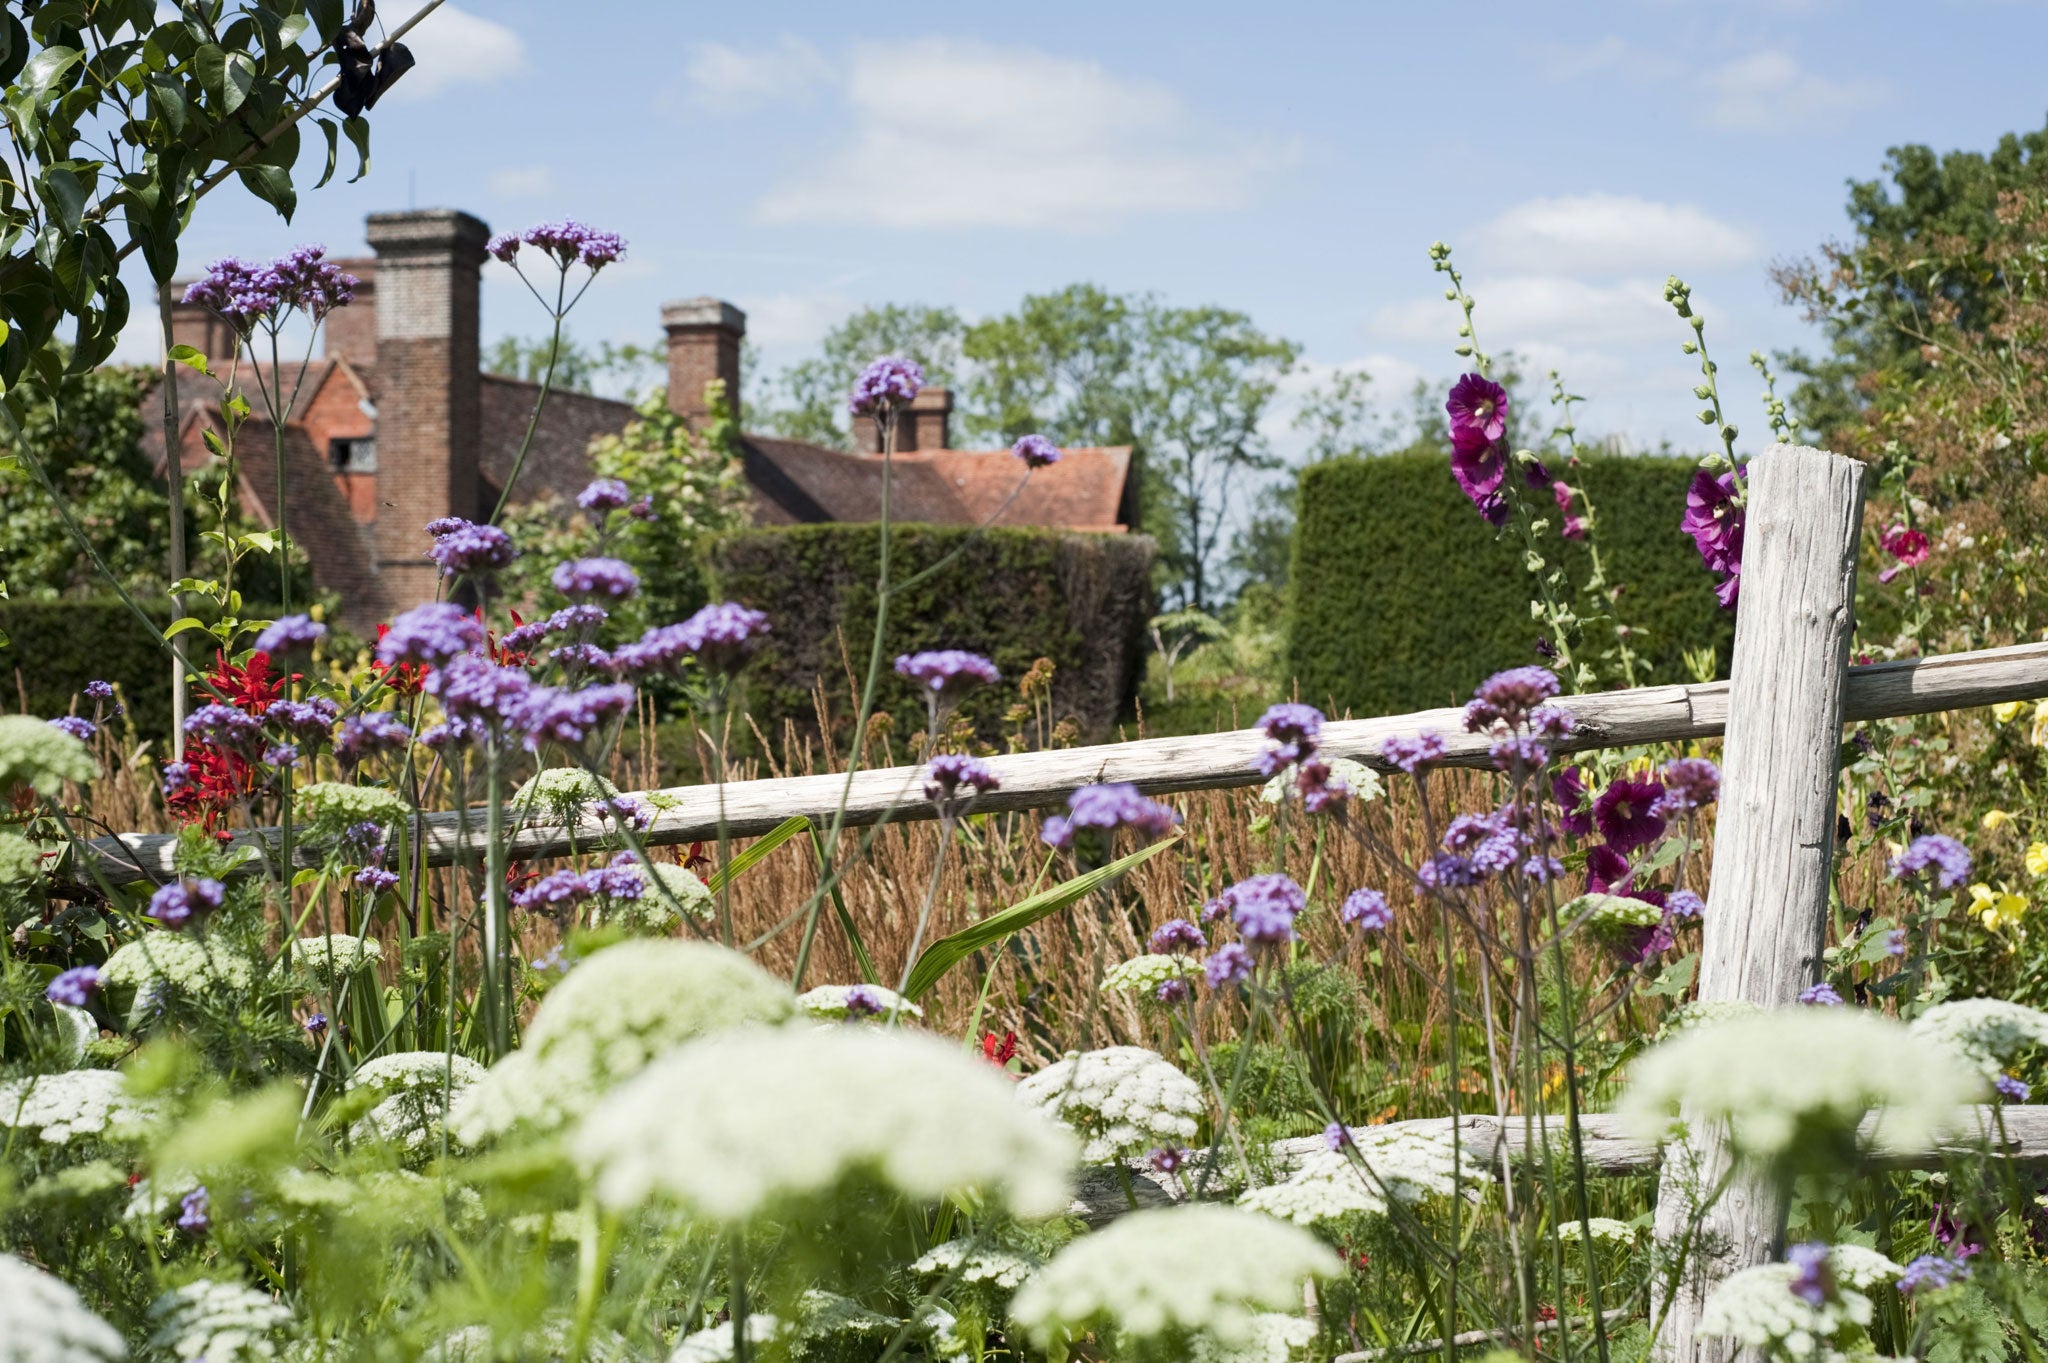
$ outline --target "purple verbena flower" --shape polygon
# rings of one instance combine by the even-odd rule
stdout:
[[[186,736],[220,749],[253,752],[263,747],[262,724],[260,719],[232,706],[214,702],[201,707],[186,717],[185,726]]]
[[[1279,872],[1252,876],[1229,887],[1220,897],[1229,907],[1233,921],[1244,941],[1256,946],[1280,945],[1296,939],[1293,921],[1307,906],[1305,892],[1289,877]]]
[[[885,1009],[882,999],[869,985],[857,984],[848,987],[845,997],[845,1005],[849,1018],[877,1016]]]
[[[264,713],[263,722],[281,731],[296,744],[316,747],[324,744],[329,738],[338,713],[336,705],[325,697],[312,697],[304,701],[283,699],[273,702]]]
[[[613,478],[600,478],[591,482],[578,494],[577,504],[584,509],[604,513],[626,506],[631,499],[630,491],[623,481]]]
[[[327,626],[304,614],[295,614],[275,620],[259,634],[255,642],[255,649],[276,658],[309,651],[317,641],[328,633]]]
[[[261,756],[262,762],[266,765],[280,769],[296,766],[300,756],[298,748],[294,745],[286,743],[279,743],[265,748]]]
[[[937,754],[926,763],[924,789],[927,799],[943,804],[953,801],[958,795],[962,786],[968,787],[968,798],[999,788],[1000,782],[994,770],[981,760],[962,754]]]
[[[153,894],[146,915],[165,927],[175,930],[183,929],[196,917],[204,917],[219,909],[224,902],[225,888],[221,882],[208,878],[193,878],[170,882],[158,888]]]
[[[333,309],[351,304],[360,281],[325,259],[325,248],[319,245],[302,245],[271,261],[264,276],[285,305],[308,314],[316,325]]]
[[[1214,951],[1204,964],[1204,973],[1210,987],[1215,990],[1221,990],[1231,985],[1241,984],[1250,978],[1254,968],[1254,963],[1250,953],[1239,943],[1227,943]]]
[[[1154,1170],[1162,1174],[1172,1175],[1185,1165],[1190,1156],[1190,1152],[1184,1148],[1170,1145],[1156,1148],[1147,1153],[1147,1163]]]
[[[1662,785],[1652,776],[1633,778],[1616,777],[1593,803],[1593,819],[1607,843],[1618,851],[1626,852],[1652,844],[1663,834],[1668,820],[1658,807],[1664,793]]]
[[[519,725],[529,696],[535,688],[527,674],[518,668],[498,666],[477,654],[467,652],[428,676],[426,688],[436,696],[452,719],[501,732]]]
[[[1935,1254],[1926,1254],[1916,1258],[1907,1265],[1898,1282],[1898,1290],[1905,1295],[1912,1296],[1941,1290],[1970,1277],[1970,1268],[1966,1262]]]
[[[405,663],[442,666],[461,655],[473,653],[484,641],[483,627],[472,613],[451,602],[434,602],[418,606],[397,616],[377,645],[377,659],[387,665]]]
[[[369,711],[343,721],[335,743],[335,753],[343,762],[352,766],[375,753],[402,750],[411,740],[411,730],[393,713],[381,711]]]
[[[1333,779],[1331,767],[1319,757],[1309,756],[1296,765],[1295,790],[1306,812],[1313,816],[1341,806],[1353,793],[1349,785],[1341,780]]]
[[[1555,673],[1546,667],[1529,665],[1498,672],[1480,685],[1466,708],[1465,726],[1469,732],[1484,732],[1499,723],[1520,727],[1538,707],[1559,693],[1560,685]]]
[[[475,524],[466,518],[454,516],[443,516],[431,520],[424,526],[425,532],[436,539]]]
[[[89,699],[101,700],[112,699],[116,693],[112,684],[104,680],[90,680],[83,689],[82,694]]]
[[[199,1185],[183,1196],[179,1202],[180,1213],[176,1221],[177,1229],[195,1237],[203,1236],[210,1227],[210,1198],[206,1185]]]
[[[943,697],[953,696],[978,684],[993,684],[1001,679],[995,664],[985,657],[965,650],[948,649],[898,656],[893,669],[900,675],[917,683],[921,690]]]
[[[439,566],[444,576],[482,576],[508,567],[519,554],[508,534],[494,525],[465,523],[439,534],[424,554]]]
[[[1793,1246],[1786,1253],[1786,1262],[1797,1270],[1790,1284],[1791,1293],[1817,1309],[1835,1296],[1835,1284],[1830,1265],[1829,1248],[1825,1243],[1815,1241]]]
[[[572,598],[601,597],[616,601],[631,598],[639,588],[639,575],[631,566],[615,558],[594,557],[563,562],[554,569],[550,579],[557,590]]]
[[[2013,1103],[2025,1104],[2030,1096],[2030,1086],[2011,1074],[2001,1074],[1993,1080],[1993,1089],[2002,1100]]]
[[[610,682],[574,691],[551,688],[534,688],[521,706],[518,722],[530,750],[548,741],[576,746],[632,707],[636,693],[630,684]]]
[[[219,316],[245,338],[257,323],[274,317],[284,304],[278,290],[279,281],[261,268],[238,258],[228,257],[216,261],[208,267],[204,275],[187,289],[183,301],[205,307]]]
[[[623,256],[625,242],[615,234],[591,228],[575,220],[564,219],[557,222],[537,224],[521,233],[519,240],[548,254],[563,271],[578,262],[595,271]],[[487,248],[502,262],[511,263],[517,254],[518,243],[508,242],[504,234],[493,239]]]
[[[1415,872],[1418,882],[1427,888],[1439,891],[1473,886],[1480,882],[1481,875],[1468,859],[1454,854],[1444,853],[1435,856],[1422,864]]]
[[[1665,793],[1660,802],[1660,810],[1667,815],[1698,810],[1714,802],[1718,796],[1720,773],[1715,764],[1704,758],[1677,758],[1666,763],[1661,774]]]
[[[1047,438],[1037,434],[1027,434],[1016,441],[1012,448],[1012,454],[1032,469],[1043,468],[1059,461],[1062,456],[1060,448]]]
[[[1681,921],[1694,921],[1703,918],[1706,905],[1699,895],[1692,891],[1680,889],[1672,892],[1667,898],[1665,906],[1668,913],[1673,919]]]
[[[1340,921],[1363,932],[1383,931],[1392,925],[1393,913],[1384,894],[1372,888],[1359,888],[1348,895],[1339,910]]]
[[[1070,848],[1076,835],[1092,828],[1107,834],[1125,826],[1147,837],[1159,837],[1171,831],[1179,822],[1179,816],[1169,807],[1144,797],[1135,786],[1127,783],[1105,783],[1079,788],[1068,798],[1069,813],[1046,818],[1040,836],[1050,847]]]
[[[1326,1127],[1323,1135],[1325,1144],[1330,1151],[1336,1152],[1355,1145],[1355,1140],[1349,1129],[1341,1123],[1332,1122]]]
[[[1800,1004],[1810,1006],[1833,1007],[1843,1006],[1844,1001],[1838,992],[1827,982],[1823,981],[1810,986],[1799,994],[1797,1000]]]
[[[849,397],[849,412],[855,416],[879,416],[909,404],[926,383],[923,368],[913,360],[893,356],[876,360],[867,367],[855,382]]]
[[[1397,736],[1388,738],[1382,745],[1381,754],[1384,759],[1402,771],[1412,775],[1418,773],[1425,765],[1442,759],[1446,751],[1443,737],[1434,731],[1426,730],[1411,737]]]
[[[363,867],[354,876],[355,883],[372,894],[379,894],[394,888],[400,879],[396,873],[380,867]]]
[[[45,996],[51,1003],[79,1007],[87,1006],[91,997],[101,986],[103,981],[100,969],[93,965],[82,965],[65,970],[53,978],[45,990]]]
[[[48,725],[82,742],[91,742],[99,733],[99,726],[92,721],[80,716],[67,715],[57,717],[47,721]]]
[[[1208,946],[1206,935],[1192,923],[1182,917],[1168,920],[1153,931],[1148,940],[1148,949],[1155,954],[1174,954],[1204,951]]]
[[[1302,762],[1316,751],[1317,741],[1324,718],[1320,711],[1311,706],[1295,702],[1281,702],[1270,707],[1256,724],[1269,741],[1269,745],[1254,762],[1260,774],[1269,777],[1277,775],[1291,765]]]
[[[1891,874],[1895,879],[1914,879],[1930,872],[1937,887],[1944,889],[1954,888],[1968,879],[1972,863],[1969,851],[1954,838],[1940,834],[1930,834],[1915,838],[1906,851],[1892,861]]]

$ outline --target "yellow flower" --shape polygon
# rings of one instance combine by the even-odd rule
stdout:
[[[1992,809],[1984,814],[1980,822],[1981,828],[1987,833],[1995,831],[2011,821],[2011,815],[2005,811],[1997,809]]]
[[[1997,703],[1992,707],[1993,713],[1997,722],[2002,724],[2011,722],[2021,711],[2024,707],[2024,702],[2016,701]]]
[[[1986,884],[1978,883],[1970,886],[1971,911],[1978,914],[1987,930],[1996,931],[2017,926],[2029,908],[2029,902],[2025,897],[2014,894],[2001,887],[1996,890]]]
[[[2048,843],[2034,842],[2028,846],[2024,854],[2024,865],[2029,874],[2036,876],[2048,876]]]
[[[2033,717],[2030,740],[2035,746],[2048,746],[2048,699],[2036,704]]]

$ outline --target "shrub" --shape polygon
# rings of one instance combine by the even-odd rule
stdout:
[[[169,656],[126,605],[115,599],[0,602],[0,628],[9,638],[0,655],[12,701],[31,715],[46,718],[66,713],[78,693],[89,680],[107,680],[116,686],[140,735],[168,734],[171,722]],[[160,628],[174,619],[169,602],[150,602],[144,605]],[[195,659],[212,657],[202,646],[205,636],[194,633],[190,641]]]
[[[1098,734],[1112,726],[1133,695],[1142,660],[1144,623],[1152,611],[1151,569],[1155,551],[1150,538],[1017,529],[996,529],[977,536],[961,528],[916,525],[893,527],[891,557],[895,582],[905,583],[957,550],[959,556],[892,598],[884,667],[900,654],[934,648],[962,648],[990,656],[1007,685],[968,693],[961,710],[988,734],[1015,698],[1014,685],[1041,656],[1053,660],[1052,714],[1077,717],[1085,733]],[[757,724],[772,736],[784,720],[814,726],[813,688],[821,678],[838,697],[857,694],[873,636],[880,529],[875,525],[821,524],[738,532],[713,540],[706,553],[713,594],[768,611],[774,627],[768,643],[747,673],[747,705]],[[911,728],[922,728],[923,702],[913,685],[888,672],[876,702]],[[851,717],[852,705],[840,700],[834,718]]]
[[[1316,463],[1301,475],[1285,663],[1304,700],[1340,713],[1379,714],[1454,704],[1468,692],[1474,677],[1535,660],[1539,626],[1529,617],[1529,580],[1519,561],[1520,546],[1496,534],[1472,509],[1438,455],[1399,454]],[[1566,476],[1586,489],[1599,515],[1593,534],[1611,580],[1626,584],[1621,610],[1650,669],[1639,681],[1670,682],[1690,680],[1683,652],[1712,645],[1719,676],[1733,639],[1733,616],[1719,608],[1692,542],[1678,530],[1693,460],[1663,457],[1594,456]],[[1590,567],[1584,547],[1567,543],[1564,557],[1575,580],[1583,580]],[[1580,647],[1595,656],[1607,641],[1594,636]]]

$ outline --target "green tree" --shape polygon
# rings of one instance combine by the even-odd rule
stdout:
[[[659,383],[665,375],[666,356],[662,346],[601,341],[593,348],[584,347],[565,331],[555,369],[555,388],[586,393],[605,391],[617,394],[627,401],[637,402],[651,384]],[[508,335],[499,338],[482,356],[483,371],[539,382],[547,371],[550,343],[546,336],[528,338]]]
[[[964,326],[957,312],[948,308],[892,304],[859,310],[826,333],[817,356],[786,367],[749,406],[749,424],[784,436],[836,448],[851,448],[851,426],[846,410],[847,394],[864,368],[876,358],[893,355],[910,358],[923,366],[929,386],[952,387],[959,370]]]
[[[1909,377],[1923,375],[1931,364],[1926,352],[1940,330],[1980,333],[1993,321],[2009,289],[2007,274],[1988,249],[2002,237],[1998,215],[2005,196],[2048,191],[2048,126],[2037,131],[2004,135],[1990,153],[1956,150],[1942,155],[1919,143],[1889,149],[1881,176],[1851,183],[1846,207],[1852,239],[1823,246],[1818,257],[1783,263],[1772,272],[1784,296],[1821,327],[1828,347],[1820,356],[1798,351],[1779,357],[1785,369],[1801,378],[1791,402],[1802,423],[1832,441],[1853,424],[1868,401],[1863,379],[1883,369]],[[1938,258],[1942,269],[1925,268]]]
[[[1307,461],[1316,462],[1339,457],[1361,456],[1397,445],[1394,425],[1383,416],[1372,394],[1373,377],[1364,369],[1345,369],[1334,372],[1306,392],[1293,420],[1293,428],[1308,435]]]
[[[1033,432],[1063,445],[1114,446],[1136,443],[1137,429],[1132,373],[1144,346],[1149,299],[1115,296],[1092,284],[1078,284],[1052,294],[1026,296],[1015,312],[975,324],[965,336],[961,352],[974,367],[965,387],[969,427],[985,437],[1007,443]]]

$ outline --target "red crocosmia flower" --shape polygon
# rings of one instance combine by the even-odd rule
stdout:
[[[536,870],[527,870],[524,863],[514,862],[508,865],[505,877],[506,887],[508,894],[519,891],[540,878],[541,873]]]
[[[992,1030],[984,1036],[982,1046],[985,1058],[997,1066],[1005,1066],[1016,1056],[1018,1047],[1015,1031],[1006,1031],[1000,1040]]]
[[[1613,781],[1593,802],[1594,821],[1602,836],[1616,851],[1625,853],[1655,842],[1664,832],[1667,820],[1656,807],[1665,790],[1655,778],[1632,779],[1624,777]]]
[[[400,696],[416,696],[422,691],[425,679],[431,669],[427,664],[387,663],[373,658],[370,666],[388,688]],[[377,627],[377,636],[380,643],[389,632],[389,625],[380,623]]]
[[[700,841],[691,843],[687,855],[683,857],[681,863],[685,868],[700,876],[711,867],[711,859],[705,850],[705,844]]]
[[[238,666],[228,661],[222,653],[217,652],[216,666],[206,677],[207,684],[228,704],[251,715],[262,715],[273,701],[279,698],[288,682],[300,679],[298,674],[272,674],[270,657],[265,651],[251,653],[248,663]]]
[[[480,625],[485,625],[486,650],[488,655],[496,665],[503,667],[524,667],[531,662],[531,655],[527,651],[508,648],[500,645],[496,632],[488,628],[483,607],[476,608],[475,616]],[[510,616],[515,630],[524,625],[525,621],[517,610],[510,610]]]
[[[264,771],[236,753],[223,752],[205,743],[188,744],[184,759],[190,778],[177,789],[165,794],[166,808],[187,825],[197,823],[225,838],[225,832],[217,829],[218,821],[241,802],[259,791],[265,783]]]

